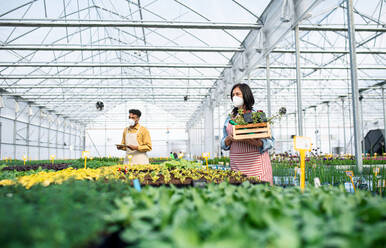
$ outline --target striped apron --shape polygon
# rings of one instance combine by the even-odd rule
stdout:
[[[239,171],[243,174],[250,176],[255,176],[259,178],[262,182],[268,182],[273,186],[272,169],[270,159],[268,151],[267,151],[262,154],[259,152],[259,148],[242,141],[233,141],[231,145],[230,152],[230,163],[232,171]],[[227,130],[228,135],[233,135],[233,130],[232,125],[228,123]]]

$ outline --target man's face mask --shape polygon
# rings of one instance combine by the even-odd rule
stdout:
[[[133,119],[129,119],[128,122],[129,126],[134,126],[135,125],[135,121]]]

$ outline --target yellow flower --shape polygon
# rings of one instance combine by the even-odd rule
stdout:
[[[0,180],[0,186],[8,186],[17,184],[15,182],[15,181],[8,179],[3,179],[5,180]]]

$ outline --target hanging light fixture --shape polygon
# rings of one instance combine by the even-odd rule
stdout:
[[[29,106],[28,112],[29,116],[32,116],[33,115],[33,111],[31,106]]]
[[[0,96],[0,108],[4,108],[5,106],[4,101],[2,96]]]
[[[19,104],[16,100],[15,98],[15,111],[17,114],[20,110]]]

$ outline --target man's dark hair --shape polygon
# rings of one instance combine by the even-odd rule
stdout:
[[[139,119],[141,116],[141,111],[137,109],[130,109],[129,112],[129,114],[133,114],[138,116]]]
[[[238,83],[240,84],[235,84],[232,88],[230,93],[231,99],[233,102],[233,97],[232,93],[235,88],[239,88],[243,95],[244,104],[247,111],[248,110],[252,110],[252,108],[255,102],[254,97],[252,93],[251,89],[247,84],[243,83]],[[233,116],[236,116],[238,112],[238,108],[236,107],[235,107],[232,112]]]

